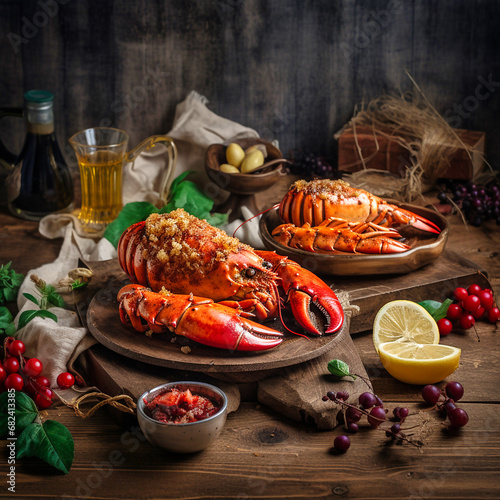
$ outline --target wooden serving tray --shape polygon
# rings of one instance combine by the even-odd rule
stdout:
[[[92,334],[99,342],[113,351],[126,357],[146,363],[175,369],[199,371],[206,373],[249,372],[255,375],[259,372],[264,372],[304,362],[319,356],[335,347],[348,335],[346,323],[336,334],[314,338],[306,338],[287,332],[279,320],[267,325],[283,333],[284,341],[277,347],[264,351],[250,353],[209,347],[181,337],[174,337],[175,342],[171,342],[172,335],[166,334],[147,336],[134,330],[131,325],[124,325],[120,320],[118,314],[118,302],[115,297],[118,290],[108,289],[100,290],[93,298],[87,313],[87,325]],[[181,346],[189,346],[190,351],[187,355],[181,350]]]
[[[373,275],[406,274],[419,269],[435,261],[444,251],[449,232],[449,223],[447,219],[434,211],[423,207],[393,202],[402,208],[422,216],[434,223],[442,230],[439,234],[429,233],[407,226],[398,229],[410,249],[404,252],[389,254],[374,254],[350,253],[339,251],[328,252],[324,251],[313,252],[289,247],[277,242],[272,235],[272,231],[283,222],[279,216],[277,210],[270,210],[263,215],[259,223],[260,235],[267,249],[276,251],[279,255],[285,255],[315,273],[333,276],[366,276]]]

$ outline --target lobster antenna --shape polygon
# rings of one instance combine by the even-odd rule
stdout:
[[[243,225],[257,217],[269,211],[278,207],[279,207],[279,204],[276,204],[271,207],[258,213],[246,220],[241,223],[234,231],[232,235],[234,238],[236,234],[236,233]]]

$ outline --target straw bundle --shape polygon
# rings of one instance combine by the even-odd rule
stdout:
[[[356,127],[367,127],[373,130],[374,141],[377,145],[377,136],[384,136],[389,140],[399,144],[410,153],[403,181],[403,196],[406,201],[410,201],[434,186],[435,182],[449,167],[451,156],[459,149],[464,149],[472,160],[471,152],[473,148],[465,144],[450,126],[428,101],[412,78],[419,94],[408,92],[399,95],[383,95],[374,99],[364,108],[356,114],[345,127],[334,136],[338,138],[346,128],[352,128],[357,149],[364,169],[366,170],[366,161],[357,142]]]

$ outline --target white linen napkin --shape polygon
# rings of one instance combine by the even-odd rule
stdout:
[[[187,170],[195,170],[196,176],[195,181],[203,187],[209,181],[205,174],[204,163],[205,150],[210,144],[227,142],[244,137],[259,137],[256,131],[216,115],[206,107],[207,99],[193,91],[177,106],[173,128],[167,135],[173,139],[178,149],[178,157],[174,177]],[[18,294],[18,306],[20,311],[15,320],[17,325],[21,314],[24,310],[35,309],[36,305],[26,299],[22,294],[26,292],[36,295],[36,289],[29,276],[34,273],[51,285],[65,277],[69,271],[77,267],[79,257],[89,262],[117,258],[116,250],[107,240],[91,238],[82,229],[75,214],[52,214],[42,219],[39,224],[39,232],[48,239],[64,237],[60,253],[55,261],[28,272]],[[58,374],[67,370],[78,356],[96,341],[86,329],[82,328],[76,313],[65,309],[51,308],[58,318],[57,323],[49,319],[35,318],[18,333],[18,338],[26,344],[26,356],[40,358],[44,365],[44,373],[54,385]],[[164,147],[158,147],[141,154],[133,164],[124,164],[123,189],[123,203],[134,201],[148,201],[154,204],[158,202],[165,164]],[[242,241],[256,248],[264,248],[258,233],[258,217],[240,228],[236,236]],[[242,221],[237,220],[223,228],[231,235]],[[253,215],[243,206],[242,213],[247,219]]]

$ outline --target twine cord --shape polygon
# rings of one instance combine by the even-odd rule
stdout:
[[[113,397],[101,392],[91,392],[81,396],[73,402],[63,401],[67,406],[72,408],[78,416],[85,419],[91,416],[100,408],[108,404],[118,410],[126,413],[135,414],[136,404],[132,397],[124,394],[118,395]],[[86,412],[84,412],[80,409],[80,405],[89,398],[96,398],[101,400]],[[118,402],[123,400],[123,403]]]

